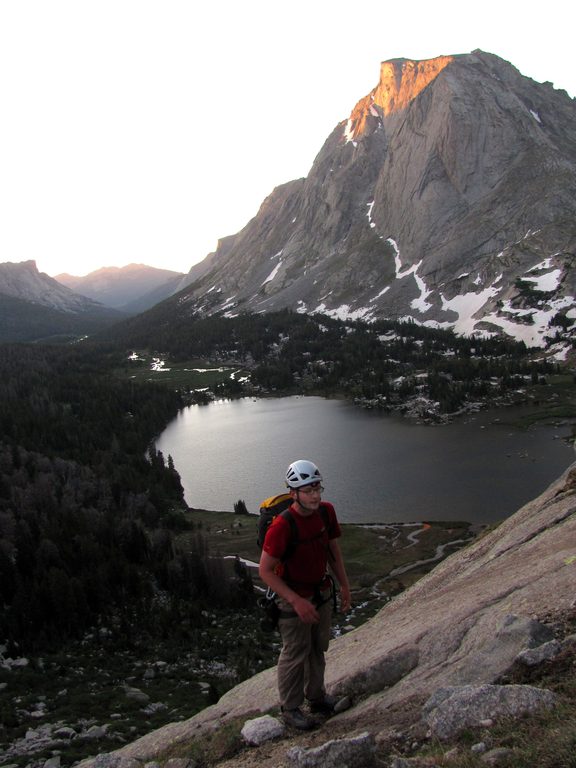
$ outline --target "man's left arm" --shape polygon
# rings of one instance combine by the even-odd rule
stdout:
[[[341,610],[345,613],[350,609],[351,603],[351,596],[349,583],[339,543],[337,539],[329,539],[330,559],[330,567],[339,583],[341,591]]]

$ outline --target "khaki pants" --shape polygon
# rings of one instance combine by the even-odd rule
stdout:
[[[280,704],[286,710],[297,708],[304,702],[304,696],[311,701],[323,699],[325,692],[324,682],[325,660],[325,652],[328,648],[330,638],[332,605],[331,592],[328,590],[322,593],[322,599],[326,601],[318,609],[320,620],[318,624],[307,624],[301,621],[299,616],[279,619],[279,628],[283,643],[277,667]],[[292,606],[283,600],[279,600],[280,610],[288,612],[293,611]]]

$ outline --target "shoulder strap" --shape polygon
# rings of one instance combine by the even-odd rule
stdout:
[[[326,530],[329,536],[330,519],[328,511],[328,507],[322,502],[320,504],[320,510]],[[334,556],[329,545],[328,547],[328,554],[329,560],[334,560]]]
[[[292,556],[297,546],[299,538],[297,524],[289,507],[279,514],[289,523],[291,532],[291,539],[280,561],[284,562]]]
[[[326,505],[322,502],[320,502],[320,506],[319,510],[321,514],[323,521],[327,531],[329,530],[330,522],[329,518],[328,509]]]

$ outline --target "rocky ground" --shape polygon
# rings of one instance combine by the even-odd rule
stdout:
[[[466,768],[492,763],[517,768],[572,768],[576,736],[576,698],[574,569],[576,565],[576,469],[575,465],[539,497],[497,527],[453,555],[392,600],[371,619],[333,642],[329,651],[326,681],[330,694],[350,697],[352,705],[315,732],[294,735],[255,747],[247,747],[242,738],[243,727],[261,716],[278,714],[274,668],[245,680],[195,717],[154,731],[113,753],[82,764],[84,768],[127,767],[152,761],[165,766],[174,757],[186,761],[177,768],[212,765],[239,766],[345,766],[378,765],[392,768],[443,766]],[[365,732],[376,747],[368,763],[352,759],[335,763],[330,751],[347,741],[354,750]],[[299,750],[288,751],[294,737]]]
[[[101,628],[74,645],[55,653],[8,659],[0,647],[0,766],[41,768],[52,759],[67,767],[88,756],[112,751],[168,723],[184,721],[213,703],[234,685],[274,664],[279,648],[279,636],[260,631],[260,614],[256,609],[240,614],[205,612],[203,625],[189,647],[178,647],[167,642],[160,645],[143,636],[122,642],[110,629]],[[346,526],[344,541],[355,598],[353,610],[335,620],[334,635],[344,635],[373,616],[393,596],[412,584],[438,562],[473,538],[476,529],[464,524],[428,524],[417,523],[379,526]],[[197,510],[190,513],[197,530],[201,528],[211,548],[226,558],[240,552],[252,564],[258,555],[254,547],[254,519],[244,520],[233,514]]]

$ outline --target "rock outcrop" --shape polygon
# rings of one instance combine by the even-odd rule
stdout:
[[[555,618],[563,617],[575,607],[576,549],[576,464],[541,495],[465,549],[451,556],[413,586],[390,602],[369,622],[332,642],[328,655],[327,684],[330,693],[351,695],[355,705],[332,719],[330,731],[354,737],[368,728],[377,737],[380,732],[393,729],[399,721],[421,722],[426,710],[423,705],[432,698],[435,707],[452,696],[463,696],[475,701],[479,712],[493,699],[525,712],[540,703],[553,705],[553,697],[534,697],[530,691],[503,692],[495,683],[510,670],[519,657],[525,659],[527,650],[545,645],[549,650]],[[164,727],[113,753],[116,758],[136,758],[141,761],[161,758],[167,749],[209,734],[234,719],[247,720],[272,710],[278,705],[274,667],[250,679],[228,692],[220,701],[189,720]],[[302,736],[300,747],[305,745],[307,737]]]

